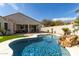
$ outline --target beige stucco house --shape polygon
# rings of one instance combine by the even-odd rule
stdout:
[[[16,33],[21,33],[34,32],[39,32],[40,29],[42,25],[41,24],[41,23],[34,19],[21,13],[14,13],[16,14],[12,14],[4,17],[0,16],[0,28],[2,28],[6,30],[10,30],[9,31],[11,34]]]

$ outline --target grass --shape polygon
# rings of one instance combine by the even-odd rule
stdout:
[[[16,35],[4,36],[0,36],[0,42],[1,42],[12,39],[17,38],[24,37],[24,35],[22,34],[14,34]]]

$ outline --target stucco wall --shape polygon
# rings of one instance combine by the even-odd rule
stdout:
[[[13,23],[7,19],[5,19],[2,17],[0,17],[1,28],[4,29],[4,23],[8,23],[8,29],[11,31],[6,34],[10,33],[8,34],[13,34],[14,33],[13,30]]]
[[[8,29],[10,29],[10,34],[13,34],[14,32],[13,27],[13,23],[10,21],[8,21]]]
[[[41,31],[47,32],[49,32],[47,31],[52,32],[52,31],[58,34],[64,34],[63,30],[61,29],[64,28],[69,28],[72,32],[73,28],[73,25],[71,24],[72,25],[67,25],[57,26],[47,27],[43,27],[42,26]]]
[[[3,18],[0,16],[0,18],[1,28],[4,28],[4,22],[5,22]]]

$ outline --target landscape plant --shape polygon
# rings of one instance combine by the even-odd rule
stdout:
[[[64,30],[64,35],[70,35],[71,31],[70,32],[69,28],[62,28],[63,32]]]

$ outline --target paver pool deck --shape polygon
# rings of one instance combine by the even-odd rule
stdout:
[[[6,55],[11,56],[12,56],[13,52],[11,48],[9,46],[10,43],[16,40],[22,39],[31,38],[37,37],[37,35],[47,34],[49,33],[44,33],[40,34],[35,34],[31,36],[27,37],[18,38],[5,41],[0,43],[0,56]],[[66,47],[66,48],[69,52],[71,55],[72,56],[79,56],[79,47],[77,46],[73,46],[75,47]]]

